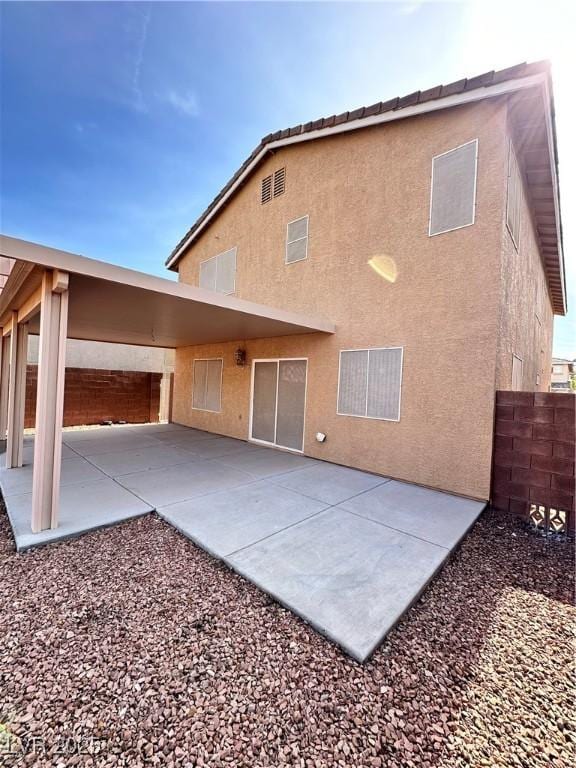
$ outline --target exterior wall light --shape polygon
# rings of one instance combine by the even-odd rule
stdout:
[[[325,434],[321,432],[317,432],[316,435],[316,440],[320,443],[321,443],[325,442],[326,438],[326,434]]]
[[[237,366],[246,366],[246,349],[239,348],[235,351],[234,356],[235,362]]]

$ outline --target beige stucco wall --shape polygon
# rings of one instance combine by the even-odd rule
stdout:
[[[553,327],[554,316],[543,265],[539,250],[536,232],[525,187],[521,218],[519,242],[517,248],[509,232],[504,214],[502,225],[501,293],[496,380],[496,389],[512,389],[512,359],[514,354],[523,360],[523,374],[522,389],[526,391],[548,391],[550,385]],[[513,131],[509,130],[508,135],[513,139]]]
[[[180,280],[198,285],[200,261],[237,245],[237,296],[278,307],[317,312],[338,325],[334,336],[316,335],[246,342],[248,358],[303,356],[309,358],[305,443],[306,454],[470,496],[488,498],[500,291],[501,228],[505,191],[502,175],[506,167],[506,110],[504,102],[493,101],[285,148],[266,161],[180,261]],[[250,401],[250,367],[240,369],[233,362],[235,343],[177,350],[173,418],[177,422],[247,439]],[[401,419],[398,423],[336,415],[339,349],[381,346],[404,346]],[[428,234],[431,162],[434,156],[477,137],[480,141],[475,225],[431,238]],[[195,357],[224,357],[222,413],[214,414],[192,410],[192,362]],[[308,260],[289,265],[284,264],[286,223],[306,213],[310,216]],[[262,207],[259,198],[261,177],[282,166],[286,167],[286,193]],[[376,274],[366,263],[373,255],[390,255],[397,265],[398,277],[393,285]],[[329,435],[325,444],[318,444],[313,437],[319,429]]]

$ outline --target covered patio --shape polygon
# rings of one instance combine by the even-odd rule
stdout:
[[[34,442],[30,516],[29,524],[32,534],[59,526],[65,360],[66,338],[172,348],[209,343],[312,333],[333,333],[335,327],[330,321],[261,305],[9,237],[0,238],[0,254],[4,273],[0,296],[0,439],[6,436],[5,469],[19,469],[24,463],[24,404],[28,334],[39,334],[39,351],[35,438]]]
[[[360,661],[364,662],[422,591],[484,509],[482,503],[276,449],[175,424],[122,425],[80,429],[62,429],[66,337],[168,347],[310,333],[334,333],[334,326],[328,320],[300,316],[9,238],[2,238],[0,256],[11,265],[0,298],[0,322],[2,327],[0,397],[0,437],[7,436],[0,471],[0,483],[17,548],[21,551],[153,512],[282,603]],[[23,435],[23,409],[27,333],[39,333],[40,342],[35,434]]]

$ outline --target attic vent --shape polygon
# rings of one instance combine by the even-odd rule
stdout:
[[[284,193],[285,189],[285,168],[282,168],[274,172],[273,196],[276,197]]]
[[[270,201],[272,198],[272,175],[269,175],[262,180],[261,191],[261,203],[263,204]]]
[[[284,193],[285,189],[285,168],[281,168],[262,179],[261,186],[261,203],[264,204],[270,201],[272,197],[276,197]]]

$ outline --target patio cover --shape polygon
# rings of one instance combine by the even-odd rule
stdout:
[[[61,435],[63,406],[66,338],[174,348],[183,346],[310,333],[334,333],[335,325],[326,319],[269,307],[10,237],[0,235],[0,269],[3,278],[0,293],[0,440],[6,438],[6,467],[22,467],[24,411],[28,333],[40,334],[32,502],[32,532],[57,527],[61,462]]]
[[[181,346],[317,332],[334,333],[335,325],[325,319],[269,307],[59,250],[0,235],[0,256],[17,260],[0,295],[0,326],[4,325],[11,310],[19,309],[40,286],[45,269],[62,271],[69,274],[68,338],[173,348]],[[39,320],[38,316],[29,320],[29,333],[39,333]]]

